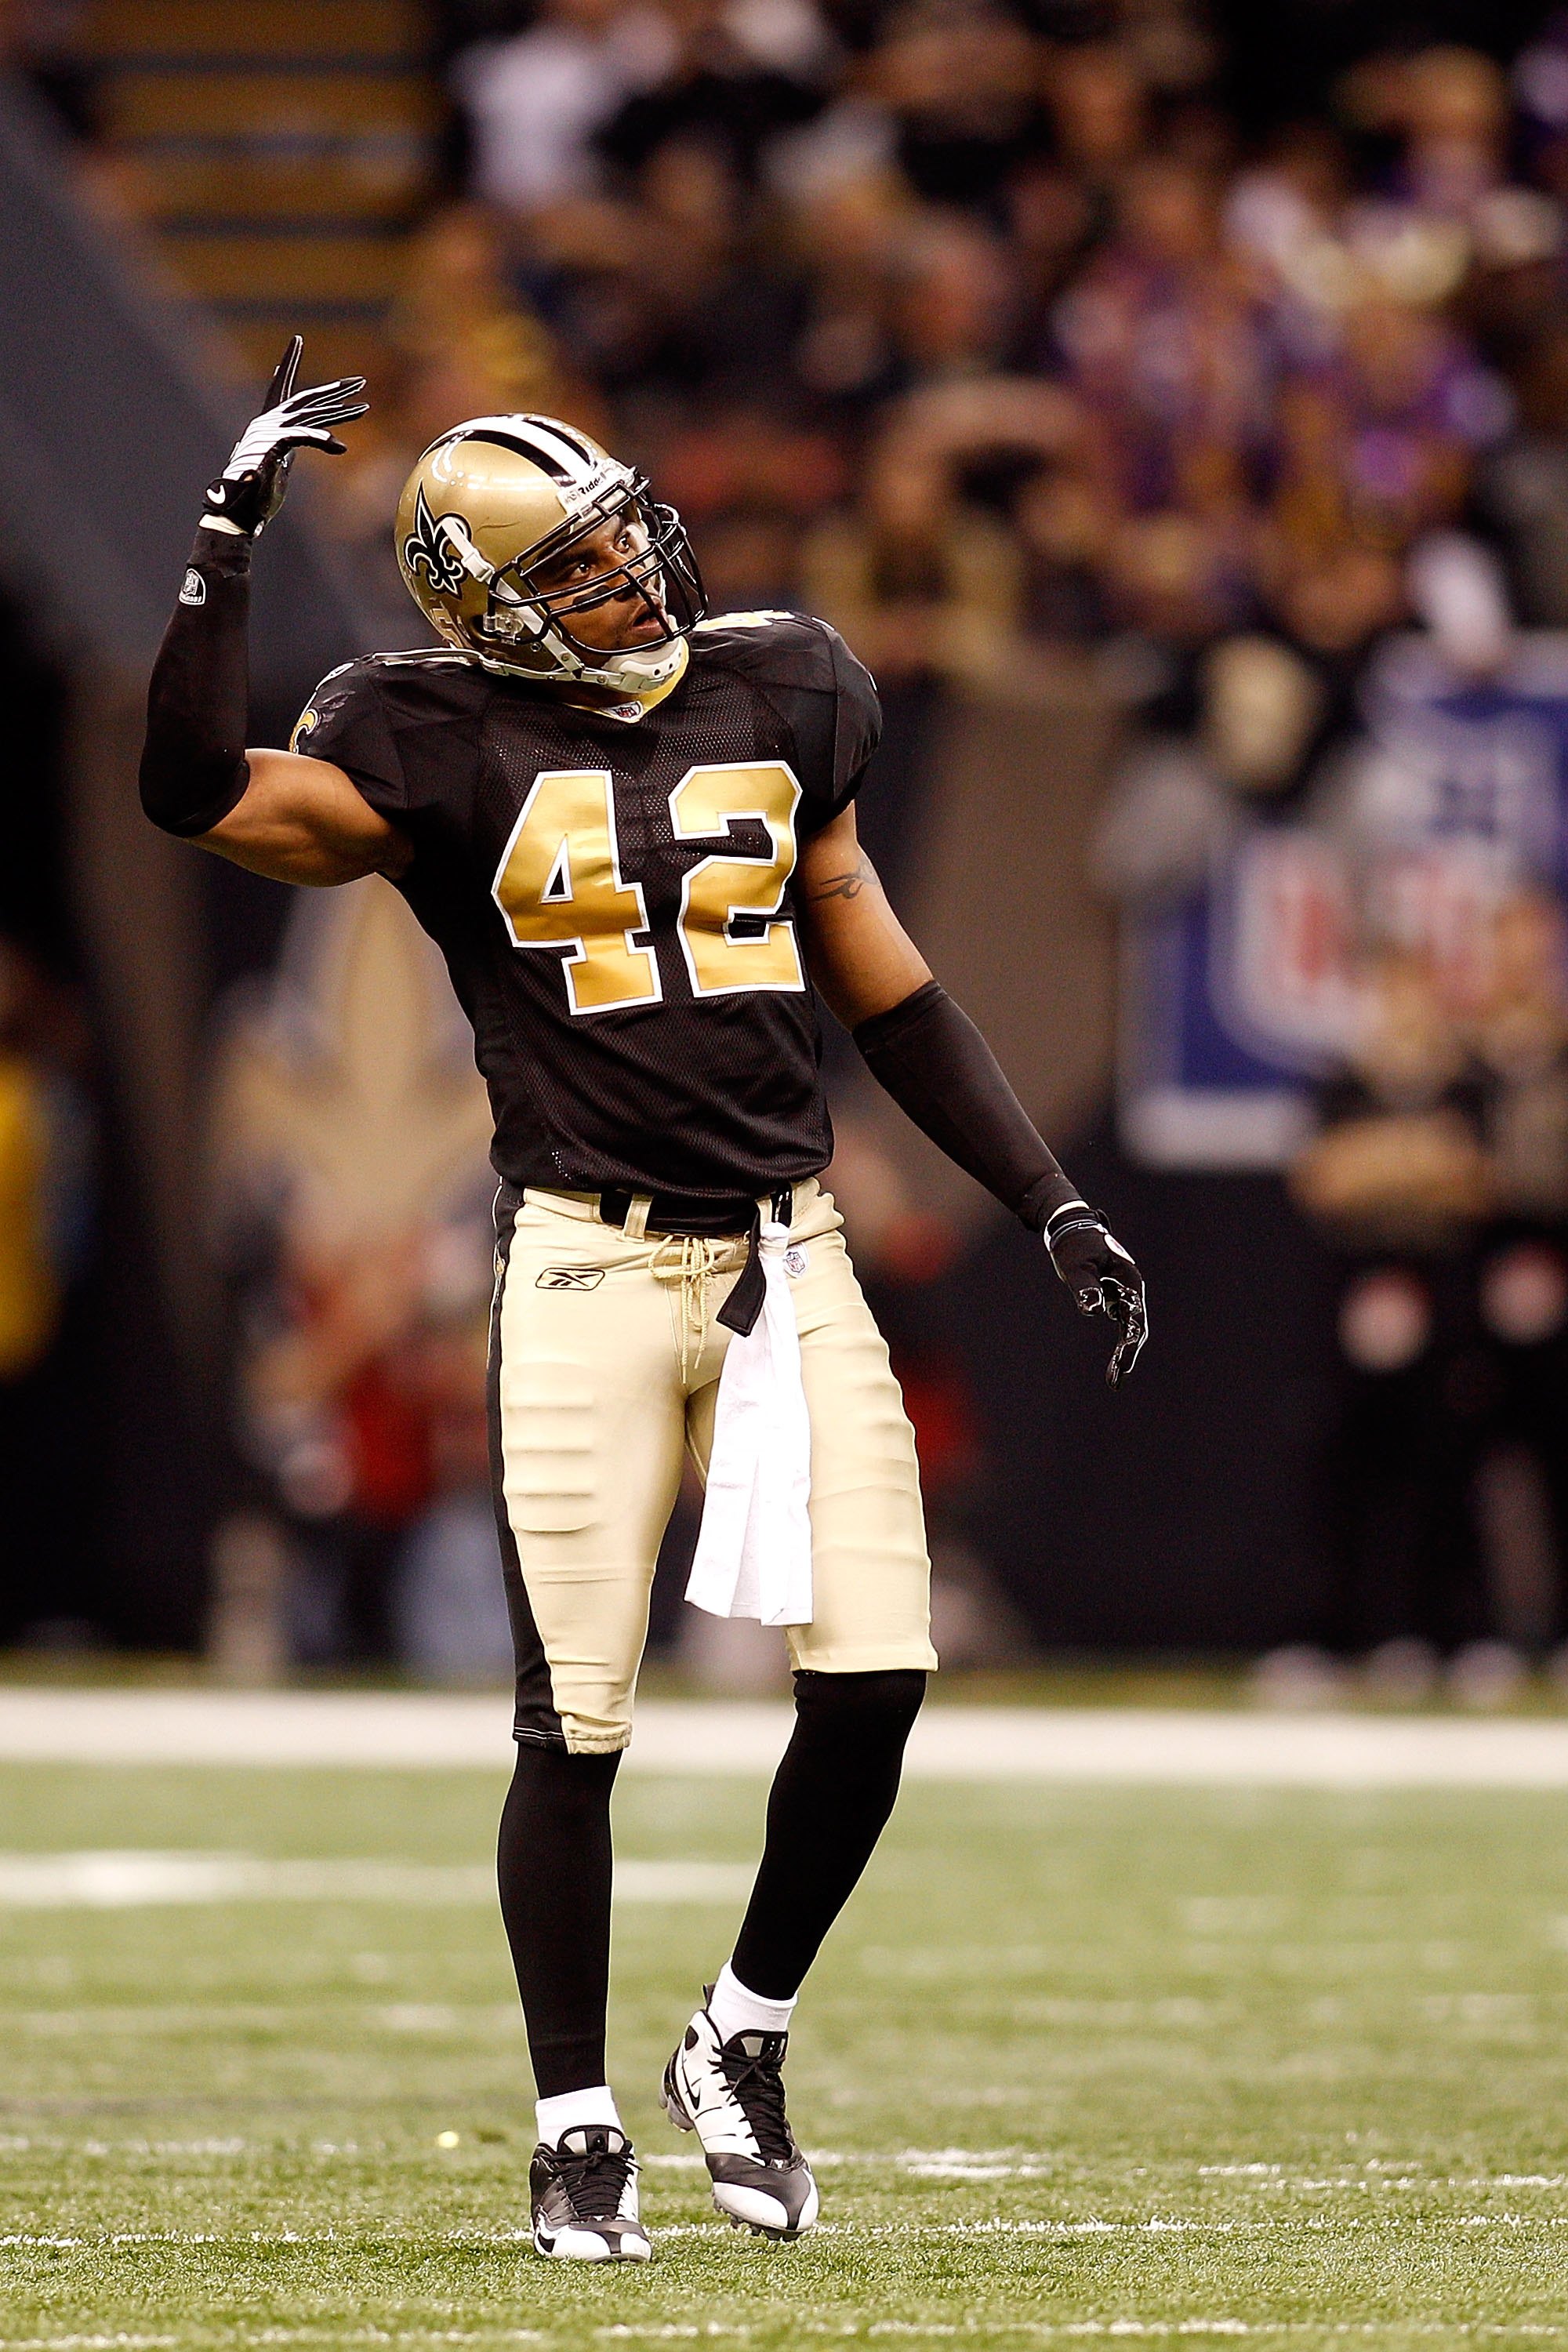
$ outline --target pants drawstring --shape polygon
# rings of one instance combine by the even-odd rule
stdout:
[[[679,1284],[679,1322],[680,1378],[683,1385],[689,1381],[692,1366],[700,1355],[707,1335],[710,1288],[720,1259],[733,1247],[731,1242],[689,1234],[673,1234],[664,1238],[651,1258],[650,1268],[657,1281],[670,1286]]]

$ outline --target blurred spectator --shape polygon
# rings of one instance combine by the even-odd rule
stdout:
[[[1382,187],[1363,194],[1352,206],[1348,224],[1352,247],[1412,292],[1440,299],[1455,290],[1472,264],[1516,250],[1522,232],[1519,193],[1508,186],[1510,102],[1507,77],[1495,60],[1473,49],[1436,45],[1405,56],[1391,52],[1370,58],[1348,78],[1343,95],[1358,128],[1394,141],[1399,159]]]
[[[917,196],[934,205],[988,208],[996,203],[1010,174],[1046,147],[1046,120],[1040,101],[1040,64],[1036,43],[1016,15],[986,0],[905,0],[890,13],[871,61],[871,85],[893,118],[897,158]]]
[[[1323,356],[1333,345],[1338,310],[1349,289],[1352,272],[1340,235],[1351,177],[1350,160],[1341,139],[1327,122],[1307,121],[1289,125],[1232,179],[1223,205],[1226,241],[1253,276],[1272,309],[1274,328],[1286,355],[1303,362]]]
[[[91,1409],[80,1394],[84,1372],[79,1339],[73,1348],[69,1313],[87,1270],[92,1236],[95,1142],[87,1084],[87,1041],[80,1012],[72,995],[14,941],[0,940],[0,1514],[9,1573],[0,1573],[0,1622],[14,1625],[21,1591],[44,1597],[43,1622],[78,1622],[90,1614],[91,1566],[85,1558],[86,1511],[95,1485],[90,1455]]]
[[[508,1652],[499,1551],[489,1509],[484,1373],[491,1270],[487,1104],[446,979],[400,899],[373,882],[298,902],[279,980],[263,998],[237,1005],[214,1097],[214,1196],[238,1293],[237,1447],[252,1480],[243,1508],[270,1514],[285,1551],[284,1588],[260,1599],[281,1612],[282,1647],[301,1664],[403,1662],[447,1678],[495,1670]],[[215,1648],[232,1654],[245,1648],[231,1627],[215,1627]]]
[[[510,277],[510,256],[500,216],[479,205],[453,205],[433,216],[411,246],[403,290],[389,317],[388,336],[401,366],[390,420],[413,458],[455,415],[545,407],[599,417],[600,404],[588,389],[571,379],[542,323],[521,304]]]
[[[602,164],[593,142],[630,95],[652,86],[669,69],[677,49],[667,16],[655,6],[622,5],[622,0],[545,0],[535,24],[507,40],[479,44],[458,54],[451,70],[454,88],[467,112],[473,139],[473,184],[476,194],[515,212],[529,211],[589,194],[601,184]]]
[[[1436,972],[1417,952],[1389,948],[1363,971],[1360,1025],[1343,1072],[1324,1093],[1321,1131],[1298,1160],[1292,1176],[1298,1197],[1311,1215],[1341,1237],[1368,1250],[1441,1251],[1473,1229],[1494,1203],[1490,1175],[1483,1143],[1479,1090]]]
[[[1069,383],[1080,393],[1104,434],[1107,484],[1125,508],[1141,513],[1181,504],[1205,511],[1227,509],[1246,498],[1268,431],[1270,381],[1264,318],[1244,271],[1221,246],[1217,190],[1204,173],[1173,157],[1149,157],[1133,163],[1121,184],[1118,232],[1058,307],[1054,324]]]
[[[1149,133],[1147,89],[1136,58],[1129,47],[1106,42],[1069,46],[1053,52],[1047,62],[1046,84],[1058,157],[1087,199],[1092,226],[1104,226],[1119,179],[1142,152]]]
[[[1082,588],[1079,534],[1093,528],[1073,499],[1082,481],[1084,434],[1079,408],[1058,390],[1022,379],[992,376],[913,393],[891,411],[880,444],[871,452],[858,510],[826,517],[807,548],[809,600],[860,646],[879,675],[893,679],[925,671],[973,678],[994,677],[1016,660],[1040,605],[1049,626]],[[1005,508],[966,495],[988,463],[1013,466],[1025,529],[1009,530]]]
[[[1028,18],[990,0],[921,0],[821,16],[809,0],[673,0],[642,10],[554,0],[527,32],[466,51],[455,72],[475,133],[474,185],[514,222],[515,255],[500,262],[533,306],[517,311],[582,408],[590,383],[609,404],[605,427],[656,463],[735,408],[832,436],[813,508],[753,493],[708,509],[719,579],[816,596],[869,632],[881,666],[952,676],[1005,665],[995,646],[1133,632],[1185,663],[1215,636],[1266,622],[1342,674],[1403,616],[1402,559],[1415,538],[1462,515],[1479,457],[1489,461],[1494,504],[1521,499],[1509,391],[1488,359],[1536,383],[1531,423],[1552,411],[1547,349],[1563,305],[1556,194],[1512,180],[1509,82],[1489,58],[1452,47],[1371,54],[1343,86],[1356,150],[1325,122],[1291,126],[1238,165],[1235,135],[1208,94],[1218,52],[1184,7],[1135,10],[1089,39],[1043,41]],[[1040,458],[976,427],[934,457],[908,394],[1018,372],[1054,376],[1080,404],[1075,449]],[[1533,93],[1536,161],[1553,154],[1552,30],[1518,84]],[[462,388],[431,369],[427,416]],[[1389,161],[1379,175],[1353,168],[1371,139]]]
[[[1338,718],[1319,674],[1279,639],[1247,635],[1219,641],[1203,661],[1197,734],[1151,733],[1132,751],[1106,803],[1093,854],[1097,880],[1122,906],[1123,979],[1120,1016],[1119,1121],[1125,1148],[1146,1165],[1214,1170],[1285,1166],[1304,1132],[1309,1078],[1331,1070],[1346,1040],[1351,1016],[1352,911],[1342,872],[1303,816],[1302,801]]]
[[[1565,1152],[1561,889],[1568,792],[1568,674],[1552,642],[1515,635],[1497,565],[1471,541],[1442,533],[1422,542],[1410,567],[1410,594],[1427,628],[1383,649],[1363,689],[1369,732],[1333,765],[1315,810],[1356,912],[1362,1013],[1344,1073],[1324,1095],[1324,1129],[1297,1164],[1296,1194],[1341,1252],[1342,1414],[1329,1479],[1341,1579],[1331,1614],[1340,1644],[1389,1654],[1403,1673],[1431,1672],[1439,1654],[1454,1653],[1464,1688],[1471,1646],[1496,1636],[1498,1545],[1481,1521],[1489,1470],[1502,1450],[1529,1454],[1549,1502],[1562,1576],[1561,1245]]]
[[[602,152],[628,173],[639,173],[661,149],[670,146],[701,150],[721,165],[724,175],[747,187],[756,180],[762,151],[777,134],[810,120],[823,106],[822,75],[832,55],[826,30],[811,0],[664,0],[674,45],[658,76],[626,102],[599,135]]]
[[[59,1307],[58,1276],[48,1213],[50,1138],[45,1076],[37,1062],[24,1047],[18,1035],[20,976],[15,950],[6,950],[0,1013],[0,1385],[11,1386],[33,1369],[46,1352],[57,1326]]]
[[[1552,1570],[1550,1590],[1533,1595],[1522,1625],[1507,1629],[1556,1652],[1560,1673],[1568,1640],[1568,940],[1561,901],[1537,887],[1507,898],[1496,912],[1487,990],[1475,1015],[1473,1036],[1488,1097],[1487,1126],[1495,1211],[1478,1269],[1479,1319],[1493,1346],[1498,1391],[1493,1440],[1545,1523],[1535,1530]]]
[[[1477,1482],[1494,1401],[1472,1299],[1474,1241],[1494,1202],[1476,1085],[1432,969],[1409,951],[1388,950],[1365,971],[1362,1028],[1344,1074],[1323,1095],[1321,1132],[1296,1163],[1296,1197],[1335,1243],[1342,1265],[1337,1325],[1342,1367],[1341,1405],[1327,1466],[1327,1511],[1335,1576],[1326,1614],[1330,1647],[1413,1675],[1425,1656],[1451,1655],[1486,1637],[1490,1623],[1477,1513]]]
[[[1275,526],[1286,542],[1309,545],[1346,539],[1382,549],[1406,547],[1421,531],[1454,519],[1465,497],[1472,456],[1500,440],[1512,413],[1500,387],[1456,339],[1427,314],[1388,296],[1368,291],[1346,306],[1339,350],[1319,366],[1291,379],[1280,405],[1280,486],[1275,502]]]
[[[1515,130],[1518,153],[1525,167],[1525,179],[1538,190],[1547,192],[1560,210],[1568,194],[1568,12],[1557,7],[1546,17],[1534,40],[1515,58],[1510,79],[1517,112]]]
[[[1538,888],[1522,888],[1502,899],[1494,919],[1488,982],[1472,1024],[1476,1048],[1492,1091],[1488,1126],[1498,1207],[1508,1217],[1552,1228],[1568,1216],[1568,955],[1563,907],[1555,898]]]
[[[244,1401],[250,1452],[271,1474],[295,1541],[295,1576],[289,1604],[294,1654],[306,1664],[378,1661],[400,1655],[416,1667],[454,1675],[498,1665],[496,1633],[506,1631],[493,1522],[489,1520],[483,1384],[488,1300],[488,1238],[482,1193],[464,1223],[405,1233],[374,1248],[363,1236],[330,1254],[296,1228],[283,1227],[280,1260],[264,1296],[256,1297]],[[477,1636],[480,1648],[464,1663],[461,1643]]]
[[[1521,619],[1527,625],[1552,628],[1568,627],[1568,322],[1560,323],[1532,350],[1518,380],[1520,430],[1490,457],[1479,482],[1479,510],[1494,529],[1509,561],[1511,590]]]

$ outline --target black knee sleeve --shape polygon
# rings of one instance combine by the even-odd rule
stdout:
[[[751,1990],[771,2000],[793,1998],[829,1928],[863,1872],[897,1797],[904,1746],[923,1697],[926,1679],[923,1670],[897,1670],[858,1674],[798,1673],[795,1678],[796,1724],[770,1794],[764,1853],[732,1959],[734,1975]]]
[[[538,2091],[542,2098],[604,2083],[608,1980],[612,1859],[609,1804],[620,1754],[577,1756],[543,1745],[521,1744],[502,1815],[498,1851],[498,1874],[502,1913],[519,1985]]]

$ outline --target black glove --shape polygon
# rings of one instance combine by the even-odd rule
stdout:
[[[1147,1316],[1142,1276],[1131,1257],[1109,1232],[1101,1219],[1082,1202],[1072,1202],[1057,1210],[1047,1223],[1043,1235],[1058,1275],[1071,1289],[1082,1314],[1107,1313],[1119,1333],[1106,1372],[1107,1384],[1114,1388],[1132,1368],[1147,1337]]]
[[[293,389],[303,348],[302,337],[295,334],[274,373],[260,413],[247,425],[219,478],[208,486],[204,522],[250,538],[258,537],[283,501],[289,466],[298,448],[308,445],[332,454],[344,454],[344,446],[329,428],[365,415],[369,404],[354,397],[365,388],[363,376],[347,377],[296,394]]]

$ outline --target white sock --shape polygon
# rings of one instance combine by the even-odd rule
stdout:
[[[707,2008],[721,2041],[728,2041],[740,2032],[783,2032],[788,2031],[797,1997],[782,2000],[768,2000],[751,1991],[734,1975],[728,1961],[721,1970]]]
[[[607,2084],[538,2100],[534,2105],[540,2139],[552,2147],[557,2147],[563,2135],[570,2129],[609,2126],[618,2130],[623,2128],[613,2094]]]

